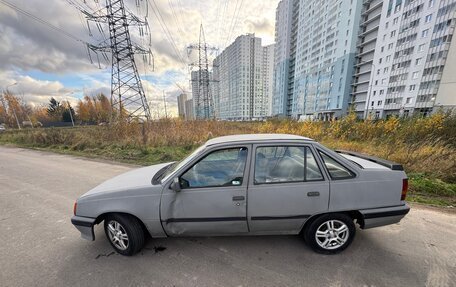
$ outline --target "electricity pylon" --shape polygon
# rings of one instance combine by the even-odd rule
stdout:
[[[107,24],[109,28],[109,39],[106,39],[97,45],[88,45],[90,57],[90,51],[99,52],[107,59],[106,53],[111,53],[111,103],[116,116],[122,118],[126,116],[130,118],[137,118],[149,120],[151,117],[149,107],[135,61],[134,54],[142,54],[145,61],[148,55],[148,60],[150,65],[152,55],[151,50],[132,43],[129,28],[131,26],[138,26],[140,29],[140,36],[144,36],[144,30],[149,33],[147,18],[144,21],[126,9],[123,0],[106,0],[106,4],[107,14],[97,13],[93,14],[83,11],[89,21],[96,22],[99,30],[103,33],[99,23]]]
[[[218,48],[211,46],[207,45],[202,23],[200,26],[199,43],[190,45],[187,48],[189,56],[192,50],[198,50],[198,62],[190,63],[191,71],[194,71],[193,68],[197,68],[197,79],[191,79],[192,82],[196,82],[198,86],[197,90],[199,94],[193,95],[195,109],[195,113],[196,119],[211,119],[215,118],[214,104],[212,94],[210,88],[210,82],[213,82],[210,79],[209,63],[208,58],[208,51],[218,51]]]

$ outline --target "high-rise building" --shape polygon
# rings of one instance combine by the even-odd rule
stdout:
[[[273,116],[285,116],[301,119],[331,119],[346,115],[351,108],[361,119],[370,115],[379,118],[385,118],[391,115],[406,116],[416,113],[427,115],[440,108],[446,109],[456,106],[456,96],[450,92],[455,86],[455,68],[448,64],[456,57],[456,48],[452,41],[455,25],[456,0],[331,0],[325,1],[311,0],[281,0],[277,8],[275,36],[276,40],[274,66],[274,92],[272,110]]]
[[[446,81],[453,76],[453,67],[449,65],[452,54],[454,59],[454,48],[450,49],[455,26],[455,16],[456,0],[409,0],[403,1],[389,0],[380,5],[373,1],[367,5],[365,14],[369,14],[369,10],[378,10],[381,6],[381,14],[378,20],[378,33],[373,55],[369,58],[361,61],[370,61],[371,71],[369,79],[362,80],[355,74],[355,87],[353,101],[358,110],[364,104],[364,118],[369,114],[377,118],[385,118],[392,115],[407,116],[416,113],[427,115],[438,107],[454,106],[456,102],[456,97],[448,88]],[[359,82],[368,83],[360,87]],[[361,56],[363,51],[359,50]]]
[[[371,87],[370,82],[371,74],[374,69],[375,72],[375,65],[373,62],[381,18],[383,4],[384,0],[369,0],[363,1],[363,5],[361,13],[360,25],[360,29],[358,37],[358,45],[357,58],[355,62],[353,82],[353,87],[351,95],[351,107],[358,117],[362,119],[365,115],[366,105],[369,91]]]
[[[252,34],[249,34],[240,36],[219,55],[213,61],[214,88],[213,88],[216,116],[218,119],[227,120],[260,120],[265,118],[270,114],[269,109],[270,98],[272,94],[269,83],[271,79],[269,75],[272,71],[271,63],[273,60],[272,45],[263,47],[261,39]]]
[[[291,58],[291,51],[295,51],[296,45],[296,41],[291,41],[291,39],[296,37],[297,27],[297,16],[299,4],[299,0],[283,0],[280,1],[276,10],[275,35],[274,65],[273,76],[273,87],[272,110],[272,115],[281,117],[288,116],[291,114],[290,106],[292,93],[292,86],[289,78],[294,76],[294,65],[292,65],[290,70],[290,62],[294,62]]]
[[[274,58],[274,43],[263,47],[263,61],[262,66],[263,72],[262,71],[263,90],[263,102],[262,106],[264,109],[264,114],[266,117],[270,117],[272,113],[272,109],[273,87],[273,80]]]
[[[177,98],[178,106],[178,116],[181,118],[185,118],[186,111],[185,107],[185,103],[187,100],[187,95],[183,93],[184,94],[180,94]]]
[[[212,83],[210,80],[208,86],[203,80],[212,78],[212,74],[210,71],[207,78],[203,74],[200,81],[200,70],[196,70],[191,72],[191,84],[192,94],[194,109],[194,115],[195,119],[211,119],[213,115],[214,103],[214,95],[212,95],[213,88],[211,88]],[[208,72],[203,70],[201,73],[208,73]]]
[[[278,7],[276,24],[284,24],[286,28],[276,27],[276,42],[288,38],[283,47],[276,48],[276,69],[274,82],[277,99],[274,100],[276,115],[290,116],[296,119],[331,119],[340,117],[345,114],[348,106],[352,80],[352,73],[354,64],[359,26],[360,13],[363,1],[343,0],[282,0]],[[277,70],[285,71],[285,75]]]
[[[194,112],[194,108],[193,99],[189,99],[185,101],[185,120],[193,120],[195,119]]]

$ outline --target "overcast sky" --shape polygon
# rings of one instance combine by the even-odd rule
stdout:
[[[138,57],[136,61],[145,87],[146,96],[151,103],[151,110],[154,114],[163,109],[163,89],[165,92],[169,109],[176,115],[176,96],[179,92],[176,82],[189,91],[189,74],[188,65],[192,60],[192,55],[188,56],[186,47],[190,44],[198,41],[200,23],[204,26],[207,44],[219,47],[221,51],[241,34],[254,33],[263,40],[263,44],[273,43],[274,32],[275,12],[278,0],[199,0],[155,0],[158,10],[153,11],[153,0],[149,0],[149,6],[146,10],[146,0],[138,0],[141,4],[139,8],[135,5],[136,0],[124,0],[129,10],[144,17],[148,11],[148,19],[151,29],[151,48],[155,59],[154,71]],[[0,90],[5,89],[8,85],[17,84],[8,88],[13,92],[23,95],[24,99],[34,105],[47,103],[50,97],[66,98],[75,103],[85,93],[90,95],[101,91],[109,95],[110,79],[110,66],[102,61],[100,70],[95,54],[91,54],[95,64],[90,63],[85,45],[29,18],[7,7],[0,2]],[[5,0],[58,27],[84,41],[95,44],[103,40],[95,25],[90,25],[93,35],[89,36],[85,19],[72,3],[83,7],[89,11],[103,9],[106,0]],[[155,15],[159,10],[170,33],[167,38]],[[140,37],[137,29],[131,28],[132,38],[139,44],[147,44],[148,40]],[[178,53],[174,50],[168,38],[173,38]]]

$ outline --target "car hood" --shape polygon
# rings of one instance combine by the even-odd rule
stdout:
[[[101,193],[111,192],[132,190],[152,186],[152,179],[155,174],[161,169],[171,163],[164,163],[141,168],[140,168],[121,174],[110,179],[102,183],[81,196],[80,198],[82,198],[100,194]]]

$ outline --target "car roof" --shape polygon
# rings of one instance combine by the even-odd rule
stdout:
[[[274,141],[278,141],[276,140],[285,141],[289,140],[296,141],[313,141],[313,139],[301,136],[296,135],[284,134],[241,134],[239,135],[232,135],[219,137],[208,140],[206,143],[206,146],[219,144],[223,143],[236,142],[253,142]]]

